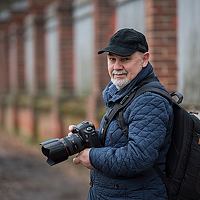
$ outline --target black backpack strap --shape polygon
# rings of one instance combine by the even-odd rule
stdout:
[[[178,103],[182,102],[183,96],[179,93],[174,92],[169,94],[169,93],[164,90],[158,88],[154,88],[147,85],[148,86],[144,86],[137,92],[136,93],[134,97],[135,98],[140,95],[143,94],[143,93],[148,91],[149,92],[153,92],[162,96],[165,98],[171,103],[172,99],[171,97],[174,96],[178,97],[177,98],[177,103]],[[117,113],[116,118],[123,133],[128,137],[128,127],[124,119],[123,115],[123,111],[125,109],[121,109],[118,114]]]
[[[124,119],[123,114],[123,110],[120,110],[118,114],[117,116],[116,114],[116,118],[119,124],[119,125],[122,130],[123,134],[126,135],[127,139],[128,137],[128,127]]]
[[[102,131],[102,142],[104,146],[106,135],[107,129],[112,120],[120,110],[121,110],[128,105],[128,103],[132,100],[136,93],[137,89],[135,89],[132,93],[127,95],[118,103],[116,103],[112,109],[110,109],[104,117],[105,123],[104,121],[104,126],[101,131]]]
[[[138,96],[145,92],[152,92],[158,94],[167,99],[170,103],[173,102],[177,104],[180,104],[183,100],[183,95],[181,93],[177,92],[172,92],[170,93],[165,90],[159,88],[151,87],[147,85],[145,85],[141,87],[142,88],[138,90],[140,91],[138,91],[136,96]]]

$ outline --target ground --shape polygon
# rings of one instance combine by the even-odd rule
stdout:
[[[51,167],[47,164],[45,158],[41,152],[39,145],[27,144],[27,142],[22,141],[22,139],[13,135],[9,135],[1,132],[0,130],[0,199],[3,200],[85,200],[87,196],[88,187],[89,179],[89,174],[88,170],[82,167],[77,167],[72,164],[72,159],[70,158],[66,161],[58,164]]]

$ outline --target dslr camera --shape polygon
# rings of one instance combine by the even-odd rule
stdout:
[[[73,155],[80,152],[86,148],[95,147],[100,147],[101,145],[100,140],[99,142],[97,131],[95,130],[95,126],[90,122],[88,121],[84,121],[75,126],[72,132],[73,134],[69,136],[64,137],[60,139],[57,138],[48,140],[41,143],[41,148],[42,152],[47,158],[47,163],[51,166],[61,162],[67,160],[69,156]]]

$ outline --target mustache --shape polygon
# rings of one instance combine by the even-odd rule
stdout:
[[[123,69],[124,70],[114,70],[112,71],[112,75],[116,75],[127,74],[128,72],[127,71]]]

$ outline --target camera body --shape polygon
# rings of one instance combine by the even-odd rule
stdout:
[[[41,148],[42,152],[47,158],[47,163],[52,166],[63,161],[68,159],[68,157],[75,154],[80,152],[86,148],[95,147],[100,147],[101,145],[100,141],[99,140],[98,135],[95,129],[95,127],[91,122],[87,121],[84,121],[75,126],[72,132],[73,134],[69,136],[64,137],[60,139],[56,138],[45,141],[40,144],[42,146]]]

